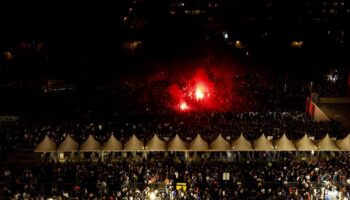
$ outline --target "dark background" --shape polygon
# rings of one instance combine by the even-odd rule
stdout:
[[[62,78],[73,81],[82,81],[87,78],[91,81],[114,80],[125,75],[138,75],[163,69],[178,68],[186,62],[198,62],[211,56],[221,59],[223,55],[235,59],[244,66],[294,73],[311,75],[330,68],[348,68],[349,38],[349,30],[350,4],[341,0],[332,1],[298,0],[277,1],[273,0],[245,0],[183,1],[168,0],[104,1],[60,1],[34,0],[24,1],[7,0],[0,2],[0,21],[1,27],[0,50],[4,52],[11,52],[12,59],[1,58],[1,69],[2,78],[29,79]],[[141,40],[142,44],[131,53],[123,47],[123,43]],[[291,48],[291,41],[303,41],[302,48]],[[237,39],[245,45],[243,49],[237,48],[233,45]],[[230,36],[226,41],[223,36],[224,31]]]

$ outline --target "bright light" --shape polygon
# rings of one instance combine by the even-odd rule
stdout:
[[[227,38],[229,37],[227,33],[225,33],[224,36],[225,39],[229,39]]]
[[[234,44],[236,48],[242,49],[244,47],[241,41],[240,40],[236,40]]]
[[[303,46],[304,42],[302,41],[292,41],[290,45],[291,47],[296,48],[301,48]]]
[[[195,94],[197,100],[203,99],[204,97],[204,93],[202,88],[201,87],[197,87]]]
[[[155,200],[156,198],[156,194],[153,192],[151,192],[149,197],[150,199],[151,200]]]
[[[180,102],[180,109],[183,111],[187,110],[188,108],[189,110],[189,107],[186,102],[182,102],[181,104]]]
[[[334,83],[338,81],[337,80],[339,79],[339,76],[336,74],[331,74],[327,75],[328,82],[329,81]]]
[[[225,40],[226,40],[230,37],[229,36],[227,32],[223,32],[222,34]]]

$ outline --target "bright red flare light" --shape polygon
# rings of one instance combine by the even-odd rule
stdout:
[[[199,87],[198,86],[195,92],[195,96],[197,100],[203,99],[204,98],[204,94],[203,90]]]
[[[188,110],[189,108],[189,107],[186,102],[184,102],[180,103],[180,106],[179,106],[182,111]]]

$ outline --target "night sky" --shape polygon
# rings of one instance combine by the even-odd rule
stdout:
[[[328,68],[334,66],[347,67],[349,62],[347,54],[349,53],[349,27],[346,23],[350,16],[350,5],[343,1],[275,1],[242,0],[236,1],[225,0],[215,1],[188,1],[184,2],[169,0],[165,1],[143,0],[115,2],[106,1],[90,2],[50,1],[38,0],[22,1],[9,0],[0,2],[0,17],[1,29],[0,50],[4,52],[8,50],[16,57],[10,61],[2,60],[2,70],[9,71],[20,69],[25,72],[51,74],[58,76],[62,74],[103,71],[115,71],[137,73],[156,69],[156,65],[169,66],[180,60],[194,60],[209,56],[226,55],[256,66],[277,69],[282,67],[290,69],[299,68]],[[143,43],[132,53],[124,49],[123,43],[138,41]],[[303,46],[299,48],[293,48],[289,45],[294,41],[303,41]],[[238,40],[245,44],[243,49],[235,48],[234,43]],[[23,50],[23,44],[30,44],[29,49]],[[43,45],[40,51],[35,50],[39,44]],[[228,34],[228,40],[223,37],[224,33]]]

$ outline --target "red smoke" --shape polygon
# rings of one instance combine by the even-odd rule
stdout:
[[[176,84],[174,83],[170,85],[168,89],[168,91],[172,99],[172,101],[176,102],[180,102],[183,98],[183,93],[179,86]]]
[[[185,80],[182,85],[185,85],[182,87],[178,84],[173,83],[173,84],[169,86],[168,91],[171,97],[171,103],[176,109],[180,109],[180,111],[184,111],[189,109],[190,107],[198,111],[201,110],[212,110],[218,107],[217,103],[215,102],[214,87],[215,86],[214,82],[210,76],[210,71],[206,70],[200,67],[189,80]]]
[[[237,79],[236,77],[240,74],[227,68],[211,67],[212,68],[197,68],[194,72],[193,69],[178,71],[172,75],[173,84],[168,87],[168,93],[170,96],[170,101],[171,108],[181,112],[195,112],[208,111],[223,112],[235,110],[236,111],[241,111],[245,109],[244,105],[244,101],[237,92],[236,85]],[[188,74],[192,72],[192,74]]]

